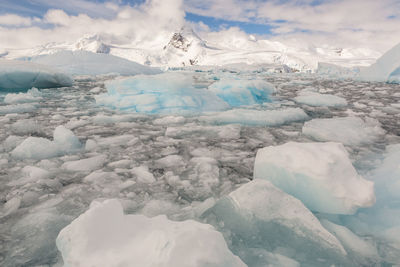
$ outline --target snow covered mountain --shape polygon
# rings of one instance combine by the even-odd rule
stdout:
[[[253,65],[268,65],[287,66],[290,70],[308,72],[316,70],[320,61],[345,67],[362,66],[367,66],[373,63],[381,54],[371,50],[362,48],[356,49],[329,47],[305,47],[298,45],[289,45],[276,41],[260,39],[252,35],[248,35],[238,30],[230,29],[223,35],[215,32],[208,33],[203,36],[198,35],[192,28],[186,26],[175,32],[166,32],[157,36],[152,40],[145,40],[141,42],[125,40],[118,40],[112,37],[95,34],[91,35],[86,35],[73,43],[51,43],[34,48],[3,51],[0,56],[9,59],[23,58],[55,53],[66,50],[82,50],[97,53],[110,54],[146,65],[160,67],[181,67],[195,65],[216,66],[242,64]]]

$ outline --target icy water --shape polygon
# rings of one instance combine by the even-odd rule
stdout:
[[[272,127],[264,126],[228,125],[207,123],[195,116],[173,117],[139,114],[108,109],[95,104],[94,96],[105,91],[104,80],[77,79],[74,87],[41,90],[43,98],[38,102],[16,107],[0,102],[0,212],[0,266],[35,266],[60,264],[61,257],[54,243],[59,231],[87,209],[93,199],[118,198],[122,202],[126,213],[139,213],[151,216],[165,214],[172,220],[194,219],[203,222],[215,223],[203,213],[214,204],[216,200],[251,180],[255,156],[259,148],[283,144],[289,141],[307,142],[316,141],[302,134],[303,121],[284,124]],[[278,90],[272,102],[256,108],[261,109],[302,108],[311,119],[353,116],[377,119],[386,133],[373,143],[346,146],[353,164],[361,175],[368,179],[370,173],[379,163],[387,145],[400,143],[400,85],[331,80],[306,75],[269,75],[257,74],[274,85]],[[41,160],[17,159],[9,153],[28,136],[42,137],[52,140],[54,128],[60,125],[72,130],[86,148],[77,152]],[[350,252],[344,265],[351,266],[391,265],[400,263],[400,243],[391,243],[372,234],[365,234],[365,230],[358,232],[360,237],[371,242],[379,254],[368,258]],[[326,94],[333,94],[346,99],[348,104],[343,107],[315,107],[293,101],[300,91],[307,88]],[[94,166],[86,170],[77,170],[65,167],[64,162],[96,157]],[[326,218],[351,225],[354,218],[362,218],[358,214],[351,216],[332,216],[316,214],[318,218]],[[262,261],[255,261],[252,256],[241,255],[241,248],[231,247],[232,251],[242,257],[249,266],[263,266]],[[296,261],[310,264],[313,259],[304,259],[293,253],[282,252]],[[212,83],[204,78],[202,73],[193,73],[199,83]],[[229,246],[230,238],[221,225],[214,225],[223,232]],[[46,171],[31,171],[25,166],[34,166]],[[95,180],[88,175],[94,171],[98,174]],[[326,266],[323,261],[314,266]],[[388,220],[396,220],[388,216]]]

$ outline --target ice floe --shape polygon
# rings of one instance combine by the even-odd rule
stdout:
[[[271,126],[276,126],[285,124],[293,122],[304,121],[309,118],[307,114],[300,108],[284,108],[286,109],[270,110],[240,109],[234,109],[212,114],[207,114],[199,118],[200,120],[212,123],[225,124],[232,124],[234,123],[248,125]]]
[[[139,266],[143,267],[166,266],[192,266],[196,267],[221,266],[242,267],[246,266],[239,258],[230,252],[221,233],[214,230],[212,226],[192,221],[175,222],[167,219],[165,215],[149,218],[142,215],[124,215],[123,209],[118,200],[109,200],[102,202],[92,202],[90,209],[76,219],[59,233],[57,240],[57,247],[61,252],[65,266]]]
[[[265,179],[270,181],[277,187],[299,199],[311,210],[325,213],[342,214],[354,214],[358,208],[372,206],[375,202],[374,187],[372,182],[365,179],[357,173],[350,160],[347,152],[342,144],[330,142],[324,143],[303,143],[289,142],[279,146],[271,146],[258,150],[254,167],[254,179]]]
[[[373,143],[379,140],[384,135],[385,131],[380,126],[379,122],[373,119],[367,118],[364,120],[357,117],[340,117],[342,118],[316,119],[305,122],[302,131],[305,135],[309,136],[318,141],[333,141],[342,143],[346,145],[357,145]]]
[[[304,90],[299,93],[300,94],[293,99],[298,103],[305,104],[307,104],[305,105],[320,107],[318,106],[331,107],[342,107],[347,106],[347,102],[344,98],[333,95],[327,94],[322,94],[314,92]]]

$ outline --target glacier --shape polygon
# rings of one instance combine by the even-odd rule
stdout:
[[[45,65],[36,63],[13,60],[8,60],[0,59],[0,91],[9,90],[9,91],[16,90],[27,90],[33,87],[40,88],[49,88],[71,86],[73,83],[72,79],[66,74],[60,71]]]

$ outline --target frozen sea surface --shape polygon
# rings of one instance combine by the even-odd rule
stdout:
[[[40,97],[0,95],[0,266],[62,266],[62,258],[55,241],[60,231],[88,210],[92,200],[118,199],[126,214],[144,215],[148,217],[166,215],[164,222],[193,220],[205,224],[210,224],[222,234],[229,249],[249,266],[332,266],[372,266],[400,264],[400,209],[398,191],[400,178],[399,173],[400,111],[400,86],[393,84],[330,80],[306,75],[250,74],[229,74],[268,82],[277,89],[268,103],[242,107],[235,110],[243,119],[232,120],[234,113],[203,114],[186,116],[171,114],[146,114],[110,109],[96,104],[95,97],[106,92],[104,80],[76,80],[73,87],[40,90]],[[266,181],[253,190],[255,183],[251,184],[256,153],[260,148],[283,145],[288,142],[321,142],[320,134],[303,134],[304,121],[359,116],[365,123],[373,120],[380,125],[379,137],[362,143],[353,131],[348,137],[340,131],[338,140],[344,140],[349,159],[359,175],[375,183],[376,204],[371,207],[361,208],[351,215],[327,214],[308,210],[305,204]],[[332,95],[345,100],[347,105],[321,106],[293,100],[305,91]],[[195,88],[207,88],[221,73],[193,73]],[[33,157],[19,156],[32,139],[42,142],[41,150],[30,148]],[[295,111],[299,119],[285,119],[278,111]],[[271,123],[245,123],[250,119],[261,121],[262,114],[279,117],[264,120]],[[59,140],[64,140],[67,146],[59,146]],[[307,126],[319,126],[325,123],[314,123]],[[321,249],[321,253],[312,253],[315,248]],[[324,134],[324,140],[330,140],[330,135]],[[46,147],[51,151],[45,154]]]

